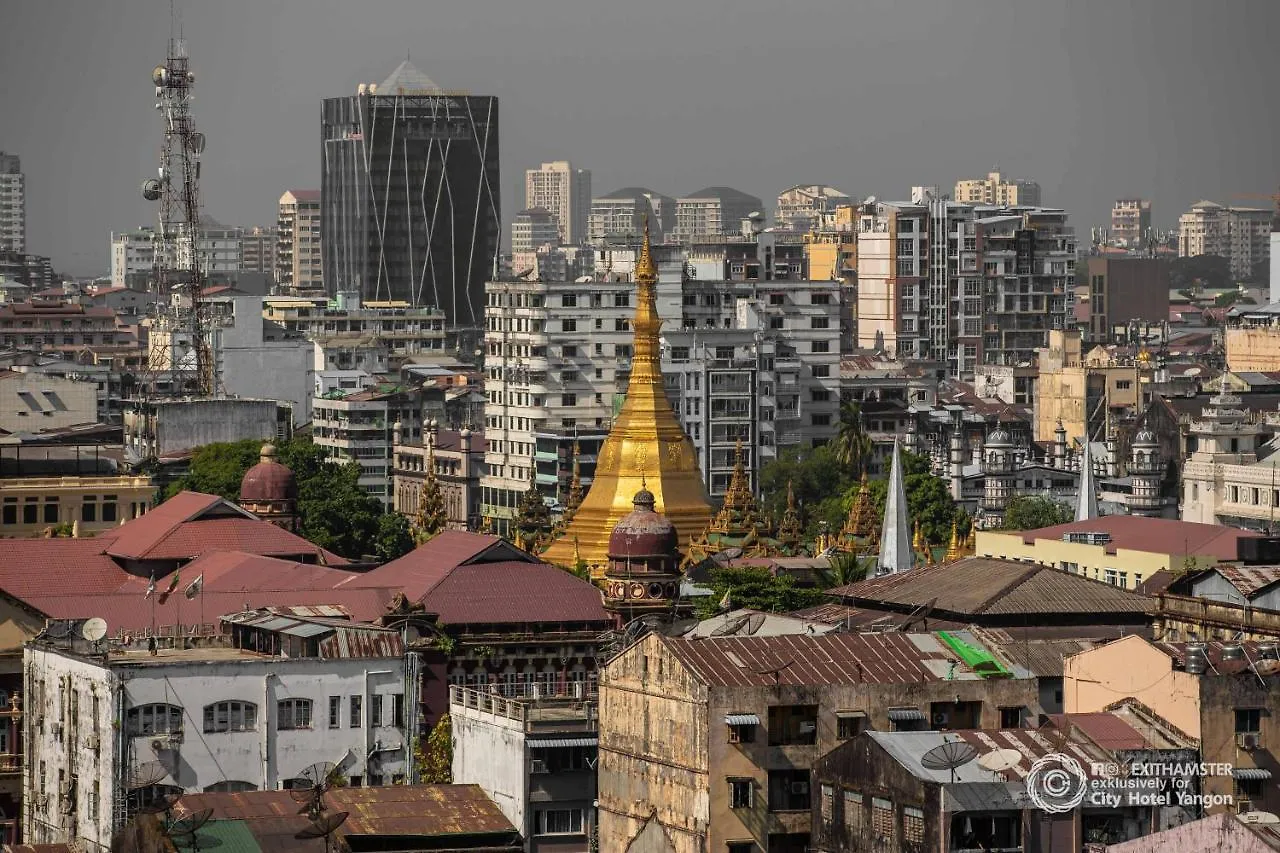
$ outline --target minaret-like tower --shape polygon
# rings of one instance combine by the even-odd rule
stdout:
[[[963,472],[963,452],[961,430],[958,422],[953,427],[950,437],[950,469],[949,474],[951,495],[954,500],[960,500],[962,496]]]
[[[685,433],[667,398],[660,362],[660,322],[656,302],[657,269],[652,254],[647,220],[644,239],[634,274],[637,290],[631,373],[624,403],[600,451],[594,477],[587,495],[563,534],[542,556],[551,563],[573,565],[575,538],[583,561],[591,568],[593,578],[601,578],[608,559],[608,540],[619,519],[633,511],[633,497],[644,487],[654,495],[655,509],[676,527],[681,543],[706,531],[713,512],[702,478],[694,446]]]
[[[887,490],[884,519],[881,532],[880,549],[877,565],[877,574],[890,574],[908,571],[916,565],[913,549],[899,442],[895,437],[890,476]]]
[[[1151,430],[1144,427],[1136,433],[1131,447],[1129,469],[1132,485],[1132,495],[1130,501],[1130,509],[1133,515],[1154,516],[1162,515],[1163,504],[1161,490],[1165,469],[1165,465],[1155,433]]]
[[[987,436],[985,444],[984,473],[985,477],[985,487],[980,506],[983,512],[984,526],[989,529],[1002,526],[1005,512],[1012,494],[1012,489],[1014,466],[1014,446],[1009,432],[998,426]]]
[[[1059,418],[1054,432],[1053,467],[1060,470],[1064,470],[1068,467],[1067,462],[1067,440],[1065,427]]]
[[[1099,516],[1097,501],[1094,466],[1091,449],[1091,444],[1086,437],[1082,453],[1080,465],[1079,489],[1074,520],[1078,522],[1095,519]]]

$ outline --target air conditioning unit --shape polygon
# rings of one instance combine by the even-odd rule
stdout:
[[[791,793],[795,795],[805,795],[809,793],[809,781],[792,781],[790,787]]]
[[[816,722],[810,721],[800,723],[799,728],[799,732],[803,735],[813,734],[816,730]]]
[[[100,741],[98,735],[90,734],[85,739],[85,748],[92,751],[98,751],[100,748]]]
[[[1237,733],[1236,740],[1238,748],[1248,751],[1259,749],[1261,745],[1261,735],[1257,732],[1247,732],[1245,733]]]
[[[1251,800],[1245,799],[1237,799],[1234,801],[1235,809],[1237,814],[1244,814],[1253,811],[1253,808]]]
[[[549,773],[545,760],[540,759],[533,759],[531,762],[531,773],[536,774],[544,774]]]

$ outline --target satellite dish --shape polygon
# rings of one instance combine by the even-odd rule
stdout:
[[[159,199],[162,193],[161,184],[159,180],[153,178],[145,180],[142,185],[142,196],[149,201],[154,201]]]
[[[136,766],[128,777],[128,787],[135,790],[156,785],[168,775],[168,770],[163,764],[157,761],[148,761]]]
[[[108,628],[106,621],[99,617],[93,617],[85,622],[81,629],[82,637],[87,641],[96,643],[101,640],[106,636]]]
[[[191,134],[189,140],[189,148],[192,153],[199,155],[205,150],[206,138],[203,133],[198,131]]]
[[[981,755],[978,759],[978,765],[984,769],[998,773],[1014,768],[1022,761],[1022,755],[1017,749],[1009,748],[1001,748]]]
[[[322,837],[326,838],[330,835],[347,820],[350,812],[338,812],[323,816],[296,834],[294,839],[301,840],[308,840]]]
[[[1280,817],[1273,813],[1264,811],[1250,811],[1236,815],[1241,822],[1248,824],[1271,825],[1280,824]]]
[[[168,822],[165,828],[165,834],[172,838],[184,838],[193,835],[209,821],[213,814],[214,808],[207,808]]]
[[[921,767],[932,770],[945,770],[950,771],[953,783],[955,780],[955,770],[960,767],[974,760],[978,754],[975,748],[966,742],[959,740],[946,742],[925,752],[921,759]]]

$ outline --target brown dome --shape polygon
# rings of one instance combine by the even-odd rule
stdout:
[[[296,500],[297,495],[297,484],[295,476],[291,469],[275,460],[275,447],[268,443],[261,449],[260,462],[248,469],[243,477],[240,490],[240,501],[252,503]]]
[[[615,526],[610,536],[607,555],[612,559],[619,559],[674,555],[678,549],[678,536],[675,526],[664,516],[656,512],[654,495],[644,488],[633,497],[633,511],[622,517]]]

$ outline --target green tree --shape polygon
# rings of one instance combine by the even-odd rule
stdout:
[[[383,562],[397,559],[415,548],[415,541],[407,518],[399,513],[389,512],[379,516],[375,548],[375,553]]]
[[[812,537],[824,522],[833,533],[840,529],[852,498],[847,494],[856,481],[847,468],[840,464],[832,447],[824,445],[814,448],[792,447],[782,450],[774,460],[763,466],[760,475],[763,508],[775,518],[781,518],[786,511],[787,487],[791,483],[807,536]]]
[[[238,501],[241,481],[246,470],[259,460],[261,448],[266,443],[266,439],[249,439],[236,442],[210,444],[197,449],[192,457],[188,473],[170,484],[165,493],[165,497],[171,497],[181,491],[194,491],[221,496],[231,501]]]
[[[830,589],[847,585],[865,579],[871,567],[871,560],[859,558],[857,554],[842,551],[834,554],[829,558],[829,567],[823,574],[826,588]]]
[[[846,467],[853,478],[859,478],[865,469],[873,451],[873,444],[870,436],[866,434],[861,410],[859,404],[851,401],[842,404],[839,411],[839,424],[836,437],[832,443],[835,458]]]
[[[785,574],[774,576],[767,568],[756,566],[739,567],[719,566],[711,570],[710,585],[715,594],[699,601],[697,605],[698,615],[703,619],[715,614],[727,592],[731,608],[749,608],[767,612],[787,612],[817,605],[826,599],[819,589],[798,587],[793,576]]]
[[[415,757],[418,767],[419,783],[424,784],[452,784],[452,762],[451,717],[446,713],[437,722],[424,742],[419,740],[420,747]]]
[[[933,544],[940,545],[949,542],[952,522],[957,519],[957,509],[946,481],[932,474],[929,461],[926,457],[904,450],[902,457],[905,490],[911,522],[919,524],[926,539]],[[878,515],[883,516],[887,492],[887,478],[869,482],[869,493]]]
[[[1072,520],[1072,510],[1067,506],[1044,496],[1026,495],[1012,497],[1006,508],[1003,526],[1008,529],[1021,530],[1031,530],[1066,523]]]

